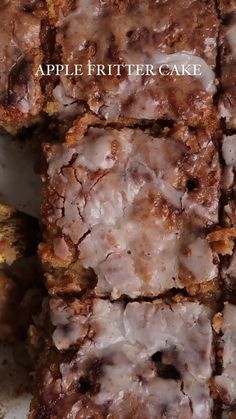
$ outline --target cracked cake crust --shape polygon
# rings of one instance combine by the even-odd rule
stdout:
[[[85,134],[81,134],[81,121],[69,133],[65,144],[46,145],[44,149],[48,166],[45,175],[43,218],[45,229],[45,242],[41,247],[40,253],[44,263],[56,268],[57,284],[50,282],[50,267],[48,284],[49,292],[63,292],[82,291],[79,274],[76,279],[76,266],[83,270],[91,269],[96,275],[97,281],[94,292],[99,296],[110,296],[115,299],[124,294],[132,298],[143,296],[156,296],[172,288],[188,287],[215,280],[218,274],[217,263],[217,256],[211,249],[211,240],[207,238],[207,231],[218,223],[218,205],[220,172],[218,154],[210,136],[201,130],[194,132],[183,126],[171,129],[167,128],[153,134],[139,129],[100,127],[90,127]],[[72,280],[70,276],[70,267],[72,271]],[[65,275],[69,281],[65,283]]]

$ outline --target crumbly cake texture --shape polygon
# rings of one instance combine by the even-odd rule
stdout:
[[[220,97],[219,106],[220,116],[224,118],[226,122],[227,129],[236,129],[236,60],[236,4],[234,1],[234,10],[230,14],[230,4],[229,6],[229,10],[226,8],[224,9],[227,14],[228,11],[227,19],[225,19],[224,23],[221,27],[221,44],[222,42],[221,51],[221,82],[222,92]]]
[[[52,102],[48,106],[50,113],[55,107],[62,117],[79,114],[87,103],[89,109],[103,119],[115,121],[121,117],[127,120],[158,119],[183,120],[191,125],[210,124],[216,116],[212,101],[216,88],[215,70],[219,21],[218,22],[214,0],[182,0],[178,1],[132,0],[118,1],[80,0],[74,1],[48,0],[49,15],[57,30],[56,47],[61,56],[61,63],[69,65],[70,73],[77,63],[84,65],[84,75],[72,77],[61,74],[59,82],[53,91]],[[127,69],[122,69],[120,75],[88,75],[87,63],[94,64],[152,64],[156,70],[163,64],[174,65],[181,71],[182,65],[202,65],[202,76],[175,76],[129,75]],[[191,15],[191,32],[189,28],[189,19]]]
[[[222,17],[227,18],[228,14],[234,12],[236,9],[236,1],[234,0],[219,0],[218,4]]]
[[[0,7],[0,17],[1,21],[0,34],[0,54],[3,59],[1,59],[0,66],[1,77],[0,82],[0,125],[13,132],[17,126],[21,126],[37,116],[42,108],[43,100],[40,84],[40,79],[35,74],[38,67],[42,62],[41,33],[41,24],[45,12],[44,1],[6,0],[2,0]]]
[[[50,303],[52,319],[55,329],[53,336],[54,345],[60,350],[81,342],[78,349],[66,355],[61,355],[50,363],[50,356],[46,357],[46,367],[41,369],[41,380],[38,387],[38,395],[31,405],[30,419],[43,418],[71,417],[82,418],[86,417],[101,418],[171,418],[212,418],[212,402],[208,385],[212,370],[212,344],[213,338],[210,311],[198,303],[185,301],[181,303],[166,304],[162,302],[134,302],[126,304],[97,299],[82,303],[75,300],[68,303],[60,299],[52,299]]]
[[[37,221],[31,217],[26,215],[7,205],[0,204],[0,264],[12,265],[16,260],[36,253],[37,245],[37,238],[39,238]]]
[[[84,285],[94,287],[94,277],[97,282],[94,291],[97,296],[111,296],[114,300],[125,294],[133,299],[142,296],[157,296],[173,288],[189,288],[215,280],[218,276],[217,255],[212,251],[208,229],[214,227],[218,222],[218,209],[220,173],[218,154],[211,137],[202,130],[193,131],[183,126],[170,129],[163,129],[152,134],[148,131],[127,128],[91,127],[83,135],[76,124],[69,133],[65,144],[45,145],[44,149],[47,162],[47,170],[45,177],[43,220],[45,228],[45,241],[41,248],[40,254],[49,273],[47,283],[50,293],[80,291]],[[54,270],[53,280],[48,263]]]

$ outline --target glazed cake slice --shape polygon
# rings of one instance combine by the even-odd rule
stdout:
[[[193,131],[186,127],[157,129],[153,132],[127,128],[91,127],[81,133],[80,122],[69,133],[65,144],[45,145],[44,149],[47,162],[45,177],[43,216],[45,240],[41,247],[41,257],[47,271],[47,285],[50,293],[78,292],[85,287],[95,287],[94,291],[97,296],[111,296],[114,300],[125,294],[133,299],[142,296],[156,296],[173,288],[186,288],[194,293],[198,288],[215,280],[218,274],[217,259],[207,239],[208,229],[214,227],[218,222],[218,200],[220,171],[217,151],[210,136],[201,130]]]
[[[55,328],[53,336],[54,345],[60,351],[79,344],[78,349],[63,354],[47,353],[41,363],[39,374],[41,378],[38,383],[38,392],[32,403],[30,418],[35,419],[41,417],[51,419],[59,417],[126,418],[148,419],[153,418],[179,419],[198,418],[210,419],[212,415],[212,402],[208,385],[212,372],[212,339],[211,316],[207,308],[199,304],[186,301],[169,304],[160,301],[152,302],[132,303],[112,302],[97,299],[85,302],[74,300],[69,303],[59,299],[52,299],[50,305],[52,318]]]
[[[12,132],[29,121],[37,116],[42,108],[43,100],[39,78],[36,74],[37,68],[42,62],[41,31],[41,25],[45,10],[43,6],[44,1],[31,2],[23,0],[2,0],[0,7],[0,18],[2,23],[0,30],[0,53],[1,57],[0,66],[0,124]]]
[[[221,40],[222,44],[221,53],[221,83],[222,91],[219,103],[219,108],[221,116],[225,119],[227,129],[236,129],[236,61],[236,7],[234,7],[234,11],[230,13],[224,23],[221,27]]]
[[[205,0],[157,1],[153,0],[121,1],[78,0],[74,2],[52,0],[48,0],[49,14],[54,24],[58,29],[56,43],[62,64],[69,64],[69,73],[74,72],[74,65],[79,63],[83,65],[83,75],[67,76],[65,72],[61,73],[59,81],[53,92],[52,102],[49,106],[49,112],[58,111],[63,118],[77,114],[86,107],[103,119],[115,121],[121,118],[127,120],[154,119],[183,120],[192,125],[205,124],[209,126],[216,117],[211,101],[216,90],[215,72],[218,26],[214,0]],[[189,70],[194,65],[199,65],[201,76],[177,75],[159,75],[158,69],[166,63],[172,70],[175,65],[180,74],[184,64]],[[137,76],[124,67],[117,73],[116,69],[108,73],[108,65],[124,65],[127,64],[153,65],[155,75],[142,68]],[[88,64],[96,65],[103,63],[106,74],[88,71]],[[189,19],[191,15],[191,30],[189,30]],[[164,67],[162,73],[168,70]]]

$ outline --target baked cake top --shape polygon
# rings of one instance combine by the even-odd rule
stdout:
[[[21,0],[2,0],[0,7],[0,17],[1,21],[0,34],[0,53],[1,57],[0,66],[0,71],[1,75],[0,82],[0,121],[7,122],[21,122],[25,117],[37,115],[42,105],[42,98],[39,80],[35,75],[38,65],[41,64],[42,56],[40,36],[41,30],[41,24],[42,2],[28,2]]]
[[[217,151],[210,137],[203,131],[192,132],[185,127],[167,129],[153,135],[139,129],[90,128],[82,137],[75,126],[69,136],[72,144],[45,145],[45,151],[48,167],[45,179],[45,196],[43,210],[46,243],[42,248],[41,254],[44,261],[50,261],[53,267],[60,266],[69,267],[78,261],[86,269],[92,268],[97,277],[96,295],[110,295],[114,298],[119,298],[123,293],[134,298],[140,296],[155,296],[172,288],[179,288],[212,280],[217,276],[217,266],[204,228],[218,224],[219,164]]]
[[[198,303],[186,302],[168,305],[163,303],[130,303],[126,304],[120,302],[112,303],[108,301],[94,299],[90,306],[83,306],[78,300],[68,304],[61,300],[51,300],[51,309],[56,330],[53,335],[55,344],[59,349],[67,349],[69,344],[75,344],[79,336],[82,342],[78,350],[59,362],[54,358],[54,366],[47,365],[43,380],[43,387],[39,386],[40,394],[38,400],[39,404],[35,409],[35,417],[42,411],[46,411],[54,417],[58,415],[83,417],[92,416],[96,418],[118,417],[153,418],[212,418],[212,401],[209,394],[208,382],[212,372],[212,333],[210,315],[207,309]],[[80,308],[80,314],[76,313],[76,303]]]
[[[173,68],[174,64],[180,72],[183,65],[187,66],[200,65],[202,75],[197,77],[172,75],[165,76],[159,75],[129,75],[127,69],[123,68],[120,74],[99,76],[95,73],[88,75],[86,70],[82,76],[68,77],[62,74],[58,85],[54,90],[54,99],[62,116],[79,113],[79,103],[88,104],[89,108],[102,118],[115,121],[121,117],[129,119],[182,119],[191,124],[208,123],[214,113],[212,106],[212,97],[216,91],[214,69],[216,58],[218,27],[214,1],[205,0],[197,1],[190,0],[172,1],[119,1],[79,0],[70,5],[66,1],[49,0],[51,14],[58,27],[57,44],[62,63],[67,64],[72,72],[74,64],[81,63],[86,68],[87,64],[122,64],[152,64],[156,70],[164,63]],[[189,16],[191,16],[191,31],[189,25]]]

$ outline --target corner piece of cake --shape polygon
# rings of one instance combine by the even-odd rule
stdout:
[[[206,284],[217,282],[218,271],[217,254],[212,251],[211,244],[207,237],[209,228],[214,228],[218,222],[218,206],[220,173],[218,153],[211,137],[204,130],[190,130],[184,126],[172,128],[157,128],[153,131],[137,129],[102,127],[90,127],[83,133],[78,129],[79,123],[69,132],[66,144],[45,145],[44,149],[47,166],[44,178],[44,202],[43,206],[44,242],[41,246],[40,254],[47,271],[47,284],[50,293],[79,292],[84,287],[94,288],[95,296],[111,296],[114,300],[123,295],[133,298],[142,297],[154,297],[174,288],[186,288],[193,290]]]
[[[31,405],[30,419],[43,418],[71,417],[76,418],[127,418],[148,419],[152,418],[205,419],[212,418],[213,404],[210,396],[209,381],[211,377],[213,364],[213,339],[210,310],[197,302],[184,301],[166,304],[161,301],[123,303],[97,299],[82,302],[77,300],[69,302],[59,299],[52,299],[50,305],[52,318],[55,328],[53,339],[55,347],[60,351],[73,347],[73,351],[47,354],[41,358],[37,393]]]
[[[0,53],[1,57],[0,66],[0,125],[11,132],[15,132],[17,128],[25,124],[29,121],[37,117],[42,108],[43,100],[40,84],[40,80],[36,73],[38,66],[42,64],[43,56],[41,41],[41,25],[45,12],[44,1],[31,2],[23,0],[1,0],[0,9],[0,17],[1,21],[0,34]]]
[[[67,66],[67,70],[60,73],[58,84],[53,91],[52,102],[61,116],[75,115],[81,112],[80,108],[85,106],[101,118],[112,121],[121,119],[132,120],[149,119],[182,120],[191,125],[210,124],[216,117],[212,99],[216,91],[216,80],[215,73],[218,31],[219,24],[214,0],[183,0],[179,1],[131,0],[120,1],[78,0],[74,2],[52,0],[48,0],[49,16],[57,29],[56,44],[61,64]],[[80,76],[75,70],[75,66],[79,64],[83,70]],[[200,70],[193,76],[195,68]],[[191,15],[191,31],[189,25]]]

